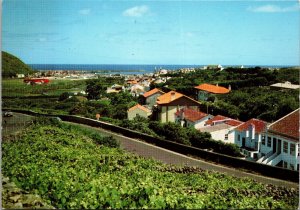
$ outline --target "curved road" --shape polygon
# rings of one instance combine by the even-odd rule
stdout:
[[[259,182],[266,184],[271,184],[279,186],[282,186],[299,189],[299,184],[282,180],[249,173],[232,168],[227,167],[220,165],[218,165],[193,158],[162,148],[156,146],[148,143],[143,142],[139,140],[131,138],[109,131],[105,130],[101,128],[92,127],[87,125],[75,123],[65,122],[67,123],[79,125],[83,127],[89,128],[97,131],[103,134],[103,135],[112,136],[119,141],[122,148],[128,151],[147,158],[152,158],[156,160],[162,161],[164,163],[168,164],[194,166],[207,170],[219,172],[223,173],[237,177],[246,177],[251,178]],[[7,133],[4,131],[11,130],[7,128],[12,127],[19,123],[26,127],[26,121],[32,120],[32,116],[16,113],[14,113],[14,116],[6,119],[6,123],[4,123],[4,117],[2,120],[2,134]],[[20,128],[16,129],[19,130]]]
[[[67,122],[67,123],[74,124],[89,128],[100,132],[105,135],[110,135],[117,139],[120,142],[121,148],[139,155],[144,157],[151,158],[161,161],[167,164],[194,166],[207,170],[219,172],[241,178],[246,177],[251,178],[259,182],[266,184],[271,184],[279,186],[282,186],[299,189],[299,184],[282,180],[249,173],[239,170],[207,162],[197,159],[186,156],[163,148],[131,138],[109,131],[103,129],[82,124],[74,123]]]

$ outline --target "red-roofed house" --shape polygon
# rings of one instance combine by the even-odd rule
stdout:
[[[186,108],[185,108],[178,110],[175,114],[175,122],[180,124],[184,127],[193,127],[197,129],[203,127],[206,121],[213,117],[212,115],[208,114],[192,109]]]
[[[129,120],[133,120],[136,116],[139,116],[147,118],[151,115],[151,110],[145,107],[140,105],[141,104],[138,104],[128,109],[127,114],[128,114],[128,118]]]
[[[230,87],[228,90],[227,88],[216,85],[206,84],[206,83],[195,87],[197,96],[197,100],[201,100],[205,101],[209,98],[207,97],[213,96],[217,94],[226,94],[230,92]]]
[[[179,110],[183,108],[188,107],[191,109],[198,110],[201,104],[197,101],[187,96],[180,93],[174,91],[170,91],[170,92],[164,94],[158,97],[156,102],[157,106],[157,111],[158,115],[157,117],[159,121],[163,123],[168,122],[175,122],[175,113]]]
[[[264,121],[256,119],[253,118],[243,123],[237,127],[235,129],[235,144],[236,144],[240,147],[241,147],[243,153],[249,158],[256,160],[259,158],[260,145],[262,140],[262,134],[266,132],[267,128],[267,123]]]
[[[261,143],[261,148],[260,153],[261,151],[262,156],[257,162],[265,163],[266,164],[275,166],[279,166],[290,169],[295,170],[299,170],[299,160],[297,160],[299,151],[299,109],[298,109],[276,121],[268,126],[268,129]]]
[[[156,103],[158,97],[164,94],[164,92],[157,88],[155,88],[149,91],[144,93],[143,96],[144,100],[144,104],[148,105],[149,107],[153,107]]]
[[[225,143],[235,143],[235,133],[234,129],[238,126],[242,124],[243,122],[233,119],[220,115],[218,115],[205,122],[205,127],[200,128],[199,131],[203,132],[207,132],[211,134],[213,140],[220,140],[224,142]]]

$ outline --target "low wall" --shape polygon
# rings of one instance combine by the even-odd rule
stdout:
[[[272,166],[258,163],[229,156],[189,146],[167,140],[163,140],[158,138],[135,131],[104,122],[82,117],[70,115],[63,115],[41,114],[32,111],[24,110],[17,110],[9,109],[12,111],[37,116],[58,117],[65,121],[89,125],[89,126],[98,127],[114,132],[124,135],[124,136],[142,140],[143,141],[147,142],[166,149],[186,155],[190,155],[198,157],[205,160],[228,166],[238,169],[242,169],[247,170],[258,173],[262,175],[275,178],[294,182],[299,183],[299,172],[279,167]]]

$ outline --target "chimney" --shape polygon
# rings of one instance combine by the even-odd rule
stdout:
[[[231,91],[231,85],[228,86],[229,91]]]
[[[218,88],[218,83],[216,85]]]
[[[171,93],[171,100],[172,102],[175,98],[175,92],[173,90]]]

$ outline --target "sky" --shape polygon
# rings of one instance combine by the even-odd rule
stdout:
[[[10,53],[18,57],[28,64],[175,64],[206,65],[211,64],[234,65],[300,65],[299,39],[300,35],[300,10],[299,1],[265,1],[261,0],[243,1],[232,1],[228,0],[218,1],[205,1],[201,0],[185,1],[175,1],[169,0],[161,1],[151,0],[145,1],[119,0],[2,0],[2,50]]]

